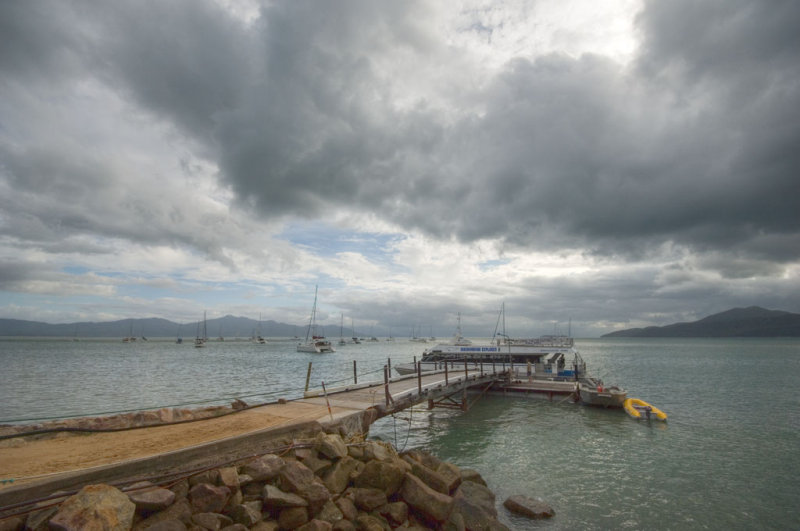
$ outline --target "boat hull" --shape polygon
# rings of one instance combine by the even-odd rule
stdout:
[[[598,385],[587,384],[582,382],[579,387],[580,400],[584,405],[610,408],[622,408],[627,397],[627,392],[615,386],[609,387]]]
[[[667,421],[667,414],[661,410],[642,400],[634,398],[625,399],[623,406],[627,414],[633,418],[640,420],[644,419],[649,420],[653,419],[663,421]]]
[[[330,353],[335,352],[334,348],[329,341],[316,341],[310,343],[298,344],[297,348],[297,352],[314,353]]]

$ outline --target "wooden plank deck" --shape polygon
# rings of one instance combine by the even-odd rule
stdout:
[[[339,387],[332,389],[327,389],[327,393],[321,389],[316,389],[305,394],[304,402],[322,405],[360,409],[377,408],[381,417],[396,412],[424,401],[437,401],[463,390],[465,386],[470,387],[486,385],[502,377],[502,373],[491,374],[491,370],[481,372],[479,368],[456,370],[429,372],[424,373],[420,376],[411,375],[393,379],[388,382],[373,382],[365,384]],[[387,399],[387,387],[390,398]]]

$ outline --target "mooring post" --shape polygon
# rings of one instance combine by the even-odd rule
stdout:
[[[307,372],[307,374],[305,386],[305,391],[307,392],[309,388],[310,377],[312,366],[312,362],[309,362]]]
[[[446,361],[444,362],[445,378],[445,384],[446,386],[449,385],[448,372],[448,366]]]
[[[353,368],[354,380],[354,384],[357,384],[357,361],[355,360],[353,360]]]
[[[465,380],[464,380],[466,384],[468,377],[468,366],[466,356],[464,359],[464,364]]]
[[[492,363],[492,374],[496,376],[497,372],[496,374],[495,362],[493,358]]]
[[[389,374],[391,374],[391,358],[387,358],[387,362]]]
[[[481,359],[480,364],[480,372],[481,378],[484,374],[483,363],[483,359]]]
[[[421,375],[421,361],[419,361],[416,366],[417,368],[418,388],[418,393],[421,397],[422,392]]]

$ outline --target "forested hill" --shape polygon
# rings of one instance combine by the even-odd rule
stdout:
[[[660,327],[635,328],[617,331],[606,334],[601,337],[800,337],[800,314],[774,310],[769,310],[756,306],[744,308],[737,308],[709,316],[697,321],[685,323],[678,323]]]
[[[153,318],[130,319],[108,322],[86,322],[58,324],[12,319],[0,319],[0,336],[47,337],[116,337],[120,338],[128,336],[143,337],[194,337],[202,332],[203,322],[178,323],[163,319]],[[228,316],[222,318],[210,319],[204,324],[208,337],[248,337],[258,334],[268,337],[291,337],[297,335],[303,336],[307,332],[305,327],[271,321],[259,321],[242,317]],[[351,330],[347,330],[347,338],[352,336]],[[338,325],[335,334],[340,334]]]

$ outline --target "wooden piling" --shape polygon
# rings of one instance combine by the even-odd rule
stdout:
[[[307,372],[307,374],[305,386],[305,392],[307,392],[309,388],[310,378],[312,366],[312,362],[309,362]]]

